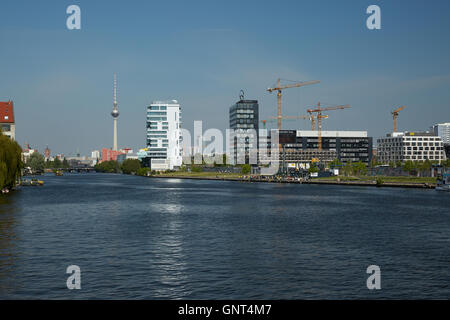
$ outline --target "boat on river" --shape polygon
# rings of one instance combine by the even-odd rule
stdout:
[[[19,184],[22,186],[42,186],[44,185],[44,181],[34,178],[30,180],[24,180]]]
[[[446,191],[450,192],[450,172],[446,172],[448,173],[443,173],[441,177],[440,175],[437,179],[436,190],[441,191]]]

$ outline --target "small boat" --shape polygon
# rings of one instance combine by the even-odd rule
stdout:
[[[34,178],[30,180],[23,180],[20,185],[23,186],[43,186],[44,184],[44,182],[35,178]]]
[[[57,170],[56,172],[55,170],[55,175],[58,176],[63,176],[63,172],[61,170]]]
[[[450,191],[450,172],[447,172],[438,177],[436,186],[436,190],[441,191]]]

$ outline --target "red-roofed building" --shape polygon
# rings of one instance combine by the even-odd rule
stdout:
[[[7,102],[0,102],[0,127],[2,131],[3,134],[10,137],[11,139],[15,140],[15,126],[14,111],[13,104],[12,100]]]

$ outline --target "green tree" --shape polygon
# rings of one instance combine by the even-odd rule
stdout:
[[[367,169],[366,165],[362,162],[361,161],[352,164],[352,171],[354,175],[366,175],[368,170]]]
[[[22,173],[23,166],[22,159],[22,150],[20,146],[16,142],[12,140],[7,136],[3,135],[0,127],[0,191],[4,188],[11,188],[15,186],[17,181],[20,177]]]
[[[62,168],[69,168],[70,166],[67,160],[66,159],[65,157],[62,162]]]
[[[44,156],[37,152],[33,152],[35,153],[32,153],[26,164],[29,168],[30,167],[33,172],[43,172],[45,167],[45,160]]]
[[[142,168],[141,168],[137,171],[137,175],[142,176],[147,176],[152,174],[152,170],[151,172],[150,168],[144,167]]]
[[[314,173],[319,172],[319,169],[315,163],[311,164],[308,170],[308,173]]]
[[[191,172],[202,172],[203,170],[204,169],[200,166],[194,165],[192,165],[191,170]]]
[[[121,167],[123,173],[126,174],[137,174],[139,170],[140,168],[141,170],[141,162],[137,159],[126,159],[123,163]]]
[[[108,173],[117,173],[120,171],[120,167],[117,161],[111,160],[112,161],[107,161],[97,164],[94,168],[97,172]]]
[[[346,162],[344,168],[343,166],[342,170],[345,176],[349,176],[353,171],[352,165],[351,162]]]
[[[410,174],[412,174],[413,173],[415,169],[415,165],[413,161],[409,160],[405,161],[405,162],[403,166],[403,170],[409,173]]]
[[[342,164],[339,160],[340,159],[335,159],[329,163],[329,167],[332,168],[339,168],[343,165]]]
[[[242,164],[241,173],[244,174],[249,174],[251,172],[251,168],[250,164],[244,164],[243,166]]]

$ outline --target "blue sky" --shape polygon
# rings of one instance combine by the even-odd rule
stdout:
[[[322,84],[283,91],[283,115],[304,115],[306,108],[320,101],[325,104],[352,104],[352,109],[332,112],[324,123],[324,130],[366,130],[375,138],[384,135],[392,129],[391,111],[397,106],[406,105],[398,120],[399,130],[425,130],[435,122],[450,122],[450,2],[445,0],[425,1],[371,1],[357,0],[335,1],[126,1],[1,1],[0,9],[0,101],[11,99],[15,102],[17,140],[21,143],[28,142],[42,152],[48,143],[53,153],[75,154],[78,148],[82,154],[112,145],[112,74],[117,71],[119,86],[119,146],[137,148],[145,145],[145,107],[153,100],[177,99],[182,103],[184,127],[192,129],[194,120],[203,120],[203,127],[225,129],[228,125],[228,108],[238,100],[239,90],[244,89],[246,98],[260,100],[260,119],[276,116],[276,95],[264,91],[279,78],[303,81],[320,79]],[[66,7],[72,4],[80,5],[82,17],[82,30],[69,31],[66,27]],[[371,3],[381,6],[382,29],[373,31],[366,28],[366,9]],[[310,129],[310,122],[300,120],[283,123],[285,129]]]

